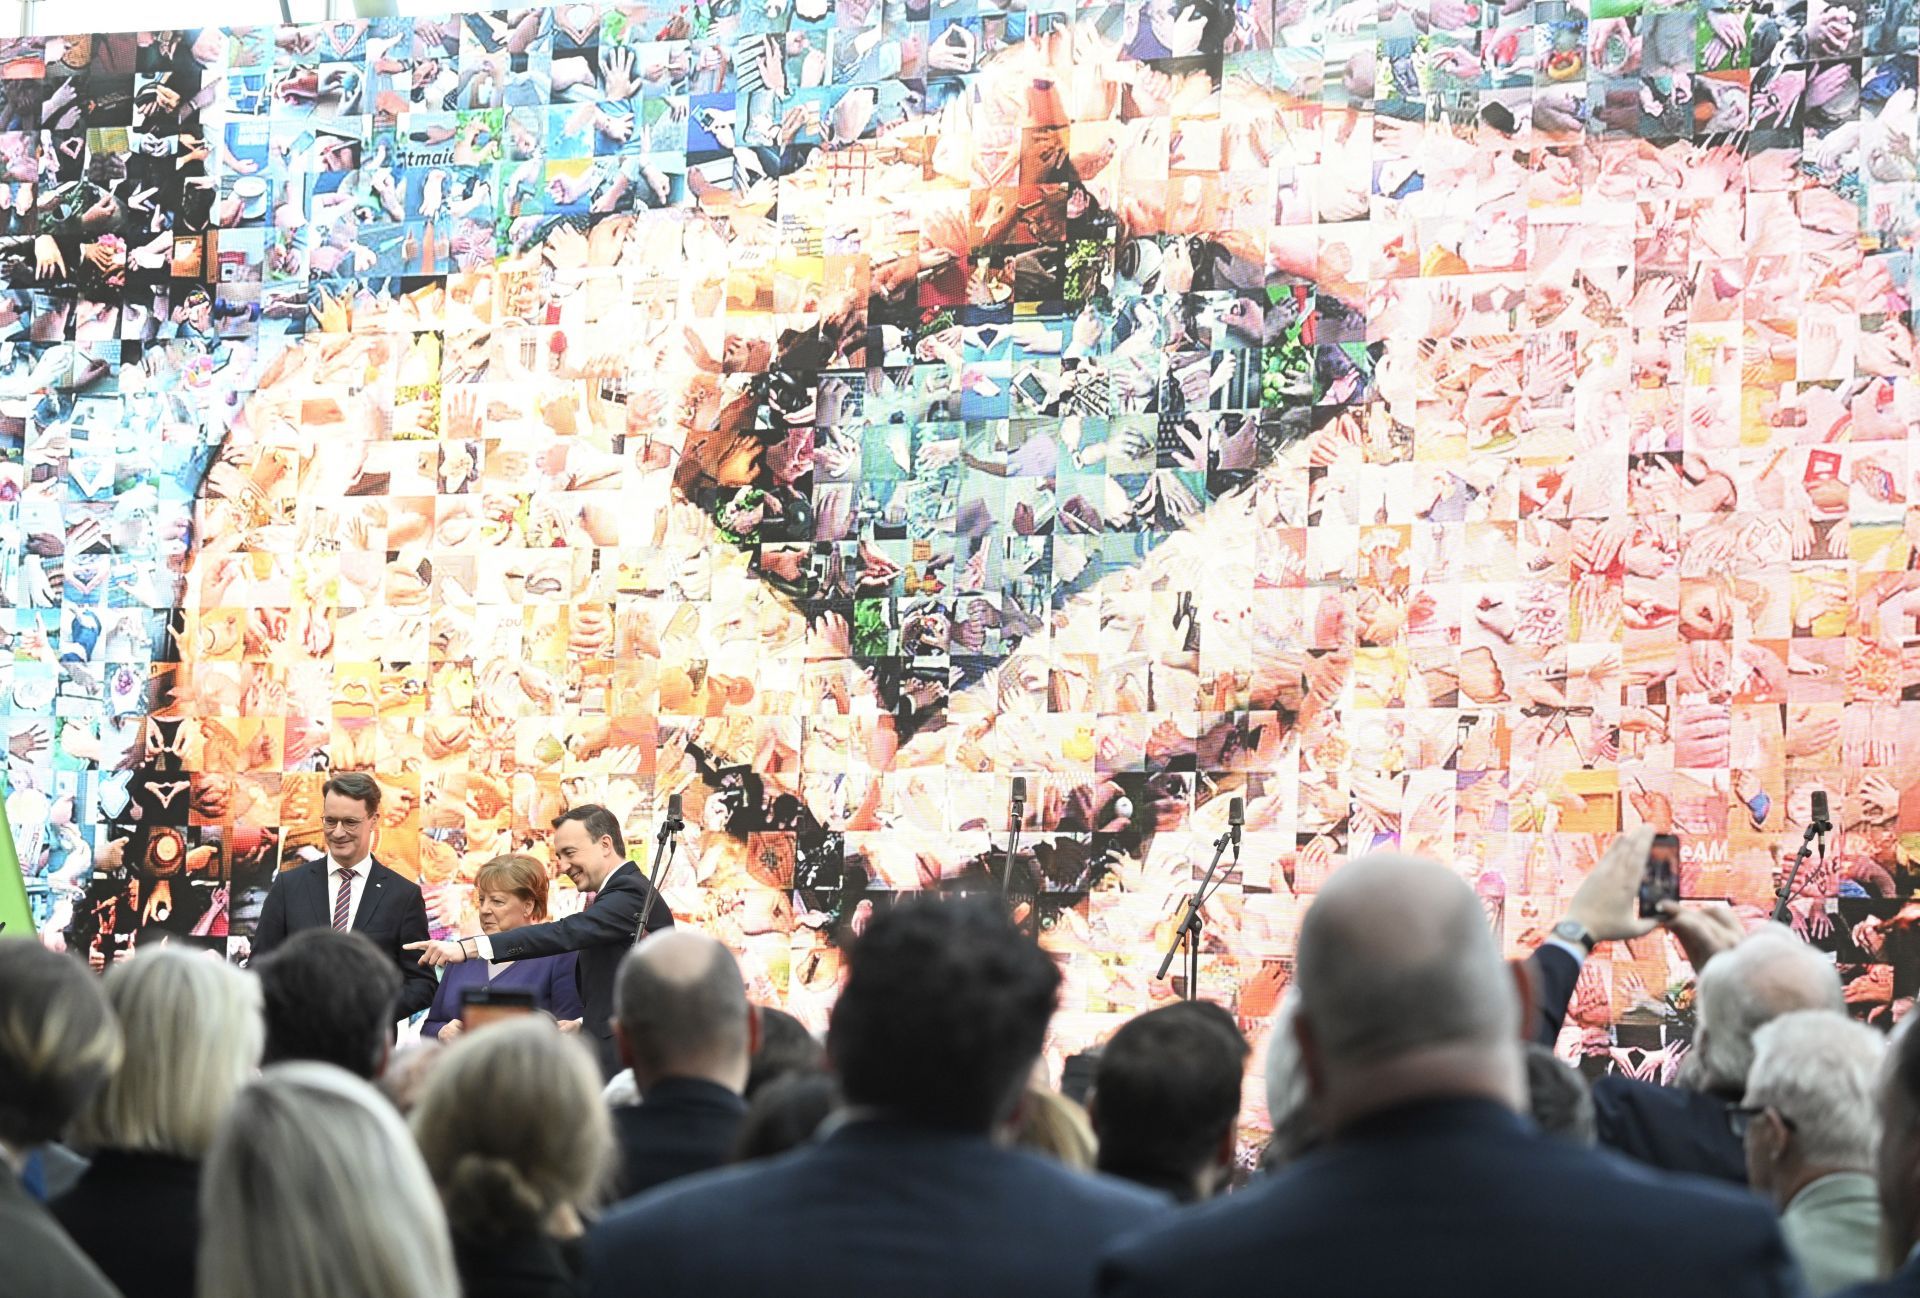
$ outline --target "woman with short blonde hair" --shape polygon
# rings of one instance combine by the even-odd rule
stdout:
[[[469,960],[447,968],[421,1031],[424,1037],[451,1043],[465,1030],[462,1005],[468,993],[480,988],[532,992],[535,1006],[562,1021],[582,1019],[585,1012],[578,985],[576,953],[571,952],[516,961]],[[549,876],[547,866],[535,856],[511,852],[488,860],[476,873],[473,894],[481,931],[491,936],[548,919]]]
[[[439,1196],[403,1121],[370,1084],[331,1064],[296,1062],[271,1066],[237,1097],[207,1157],[201,1201],[202,1220],[218,1225],[204,1233],[199,1252],[200,1298],[459,1298],[460,1291]]]
[[[600,1098],[601,1078],[593,1058],[580,1042],[544,1018],[530,1017],[478,1030],[449,1051],[433,1072],[413,1111],[412,1126],[426,1165],[444,1200],[466,1298],[562,1298],[579,1290],[581,1214],[598,1201],[614,1168],[613,1124]]]
[[[264,1032],[258,981],[208,951],[164,946],[112,967],[102,982],[124,1040],[124,1065],[81,1111],[70,1129],[70,1141],[93,1155],[91,1164],[75,1185],[53,1204],[53,1211],[76,1242],[128,1298],[191,1298],[194,1286],[201,1162],[229,1106],[259,1064]],[[145,1233],[140,1249],[126,1247],[125,1222],[139,1221]]]

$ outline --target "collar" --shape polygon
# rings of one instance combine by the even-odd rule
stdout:
[[[1520,1114],[1489,1098],[1438,1097],[1410,1102],[1363,1116],[1338,1133],[1329,1144],[1340,1144],[1355,1140],[1393,1139],[1414,1136],[1469,1133],[1525,1135],[1529,1127]]]
[[[1877,1187],[1872,1176],[1864,1172],[1848,1171],[1827,1174],[1818,1178],[1801,1188],[1788,1204],[1784,1212],[1837,1206],[1842,1204],[1862,1201],[1877,1202]]]
[[[666,1103],[691,1101],[744,1111],[745,1101],[738,1093],[710,1079],[694,1077],[670,1076],[657,1080],[642,1096],[642,1107]]]
[[[367,879],[375,859],[369,854],[357,862],[353,863],[351,867],[356,873],[356,879]],[[330,879],[337,879],[343,870],[347,868],[339,864],[330,855],[325,858],[327,863],[327,873]]]

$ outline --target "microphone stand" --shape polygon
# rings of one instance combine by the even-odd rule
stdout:
[[[1236,838],[1232,827],[1215,840],[1213,859],[1199,886],[1188,899],[1187,907],[1174,938],[1165,952],[1154,979],[1158,980],[1166,978],[1176,951],[1185,946],[1187,979],[1183,997],[1188,1000],[1197,999],[1197,988],[1204,921],[1203,908],[1217,886],[1213,882],[1227,847]]]
[[[634,938],[636,944],[646,938],[650,914],[659,895],[660,884],[671,862],[678,840],[673,836],[685,825],[682,820],[669,815],[658,829],[647,878],[649,886],[640,915]]]
[[[1817,840],[1821,862],[1824,863],[1826,853],[1825,838],[1831,826],[1828,821],[1814,820],[1806,829],[1788,878],[1778,898],[1772,919],[1779,923],[1789,923],[1789,904],[1794,895],[1794,886]]]

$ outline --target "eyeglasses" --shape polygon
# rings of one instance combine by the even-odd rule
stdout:
[[[322,825],[328,831],[339,829],[349,832],[355,832],[368,822],[363,818],[352,819],[334,818],[323,818]]]
[[[1729,1129],[1735,1138],[1744,1141],[1748,1130],[1756,1119],[1767,1112],[1773,1112],[1789,1132],[1797,1132],[1797,1123],[1789,1116],[1770,1106],[1743,1106],[1729,1106],[1726,1112]]]

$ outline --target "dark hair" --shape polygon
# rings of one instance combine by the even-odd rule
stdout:
[[[832,1017],[826,1045],[848,1103],[878,1108],[921,1123],[983,1132],[1008,1113],[1042,1047],[1062,979],[1051,958],[1016,928],[1004,908],[981,899],[908,899],[875,919],[846,955],[847,978]]]
[[[1588,1082],[1579,1071],[1556,1056],[1550,1047],[1531,1042],[1526,1045],[1525,1054],[1530,1112],[1535,1123],[1544,1133],[1562,1137],[1591,1147],[1597,1140],[1595,1108]]]
[[[1091,1099],[1093,1124],[1099,1140],[1098,1167],[1103,1171],[1136,1179],[1185,1180],[1207,1167],[1235,1125],[1240,1107],[1242,1080],[1249,1047],[1230,1013],[1208,1002],[1197,1001],[1166,1006],[1140,1014],[1123,1025],[1103,1047],[1096,1070]]]
[[[820,1043],[794,1015],[776,1008],[762,1005],[759,1009],[760,1023],[759,1047],[752,1055],[744,1094],[750,1099],[762,1089],[791,1074],[821,1069],[825,1062],[825,1052]]]
[[[366,807],[369,814],[377,813],[383,799],[379,783],[371,776],[358,772],[345,772],[331,775],[323,785],[322,796],[335,795],[361,802]]]
[[[602,838],[611,838],[616,853],[622,856],[627,852],[622,830],[618,818],[604,806],[593,804],[585,804],[570,809],[552,820],[552,828],[557,831],[562,824],[570,822],[579,823],[591,839],[596,842]]]
[[[741,1162],[774,1157],[809,1141],[840,1102],[839,1088],[830,1074],[816,1070],[787,1073],[772,1080],[751,1098],[736,1137],[734,1161]]]
[[[123,1043],[119,1025],[98,982],[76,958],[46,950],[30,938],[0,939],[0,1142],[20,1151],[55,1139],[120,1064]]]
[[[305,1059],[335,1064],[369,1081],[380,1073],[393,1038],[402,977],[398,969],[370,940],[356,933],[317,928],[296,932],[259,963],[266,1032],[263,1064]]]

